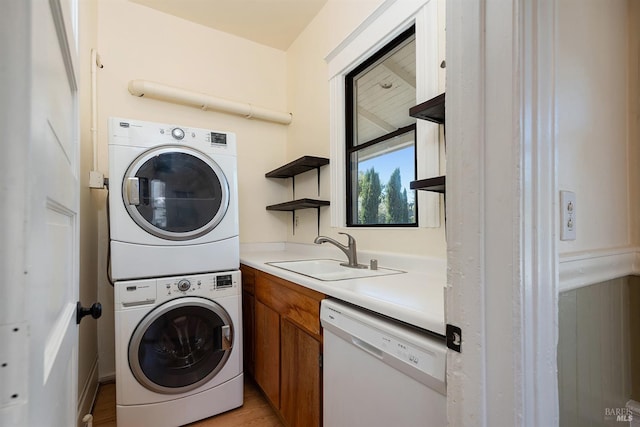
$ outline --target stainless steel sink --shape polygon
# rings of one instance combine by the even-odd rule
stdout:
[[[308,260],[297,260],[289,261],[269,262],[266,264],[279,268],[324,281],[332,281],[343,280],[367,277],[372,277],[405,273],[404,271],[385,268],[380,268],[373,270],[366,268],[354,268],[346,267],[341,265],[342,261],[330,259],[312,259]]]

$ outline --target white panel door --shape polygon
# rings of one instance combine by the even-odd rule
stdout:
[[[0,409],[0,426],[73,426],[77,424],[77,344],[76,305],[79,282],[78,243],[79,217],[79,143],[78,138],[76,0],[25,0],[3,2],[3,17],[0,22],[11,34],[3,34],[14,40],[0,45],[13,56],[3,59],[0,110],[13,118],[11,123],[0,123],[7,131],[3,138],[11,158],[4,158],[0,165],[11,169],[11,177],[4,172],[0,173],[4,187],[0,196],[13,203],[2,208],[0,219],[8,221],[0,229],[3,238],[7,237],[0,248],[9,268],[0,273],[1,279],[12,280],[2,288],[8,290],[8,298],[0,303],[2,362],[8,364],[6,372],[0,371],[0,389],[3,393]],[[14,183],[16,188],[4,186],[8,182]],[[21,372],[20,376],[11,376],[10,372]]]
[[[79,162],[76,60],[75,5],[72,0],[32,0],[32,49],[31,136],[32,147],[28,177],[30,184],[29,221],[27,244],[27,268],[30,272],[29,297],[34,310],[30,316],[29,411],[29,425],[48,425],[71,426],[76,424],[77,388],[77,327],[75,319],[79,271],[78,258]]]

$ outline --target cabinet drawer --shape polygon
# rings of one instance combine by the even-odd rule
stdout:
[[[265,273],[260,272],[256,277],[255,285],[256,291],[256,297],[259,301],[275,310],[283,317],[303,328],[312,334],[320,337],[321,331],[319,315],[320,311],[320,301],[324,298],[324,294],[309,289]]]

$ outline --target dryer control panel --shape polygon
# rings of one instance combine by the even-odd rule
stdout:
[[[154,147],[162,145],[184,145],[196,148],[206,153],[222,154],[236,156],[237,154],[235,133],[223,131],[169,124],[151,122],[114,117],[109,117],[109,145],[119,145],[133,147]]]
[[[236,271],[216,273],[138,280],[122,281],[114,283],[115,293],[115,305],[123,308],[151,304],[156,304],[184,296],[196,296],[209,298],[213,300],[222,297],[239,295],[241,286],[241,271]]]

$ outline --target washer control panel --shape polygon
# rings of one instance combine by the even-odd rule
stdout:
[[[190,289],[191,285],[190,281],[186,279],[183,279],[179,281],[177,285],[178,290],[183,291],[187,291]]]
[[[169,299],[181,296],[204,296],[214,299],[218,297],[232,295],[239,295],[241,286],[241,276],[238,270],[233,272],[225,272],[200,275],[176,277],[157,279],[158,287],[158,295],[159,299]]]
[[[123,307],[156,304],[184,296],[200,296],[212,299],[228,296],[238,296],[241,291],[241,271],[236,271],[196,275],[171,277],[152,279],[121,281],[115,283],[115,304]]]
[[[174,128],[171,130],[171,134],[175,140],[180,140],[184,139],[185,135],[185,131],[183,129],[179,128]]]

